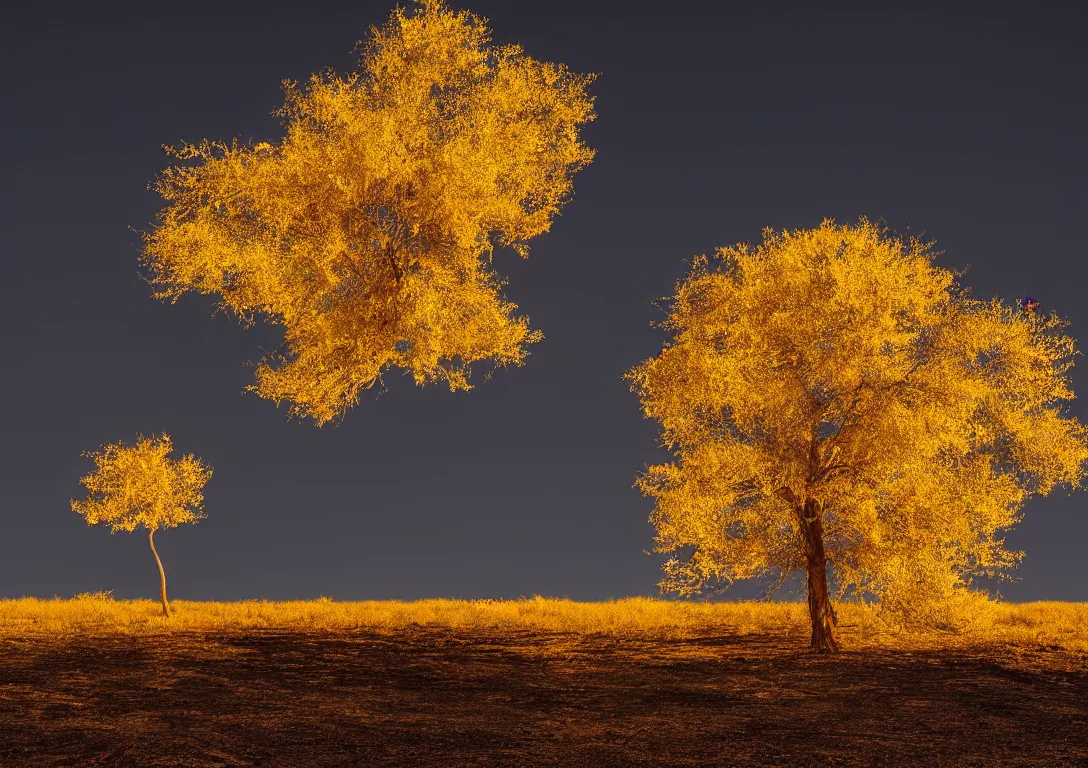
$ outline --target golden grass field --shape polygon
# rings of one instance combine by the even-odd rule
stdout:
[[[954,622],[958,631],[902,631],[888,625],[873,607],[850,602],[838,605],[840,654],[812,654],[808,649],[807,604],[791,602],[685,602],[640,598],[591,603],[539,598],[502,601],[426,600],[415,601],[173,602],[174,616],[165,619],[156,600],[114,601],[106,594],[73,598],[0,600],[0,767],[111,766],[122,768],[169,766],[292,768],[399,766],[702,768],[709,766],[1088,766],[1088,604],[977,602]]]
[[[683,602],[640,597],[603,602],[585,602],[537,597],[517,600],[428,600],[339,602],[326,598],[310,601],[172,602],[173,616],[165,618],[157,600],[113,600],[108,594],[96,593],[65,599],[0,599],[0,637],[79,633],[151,634],[181,632],[221,632],[263,630],[312,631],[374,630],[383,631],[420,627],[472,630],[524,631],[631,636],[650,634],[676,637],[722,633],[745,635],[805,633],[808,625],[807,606],[799,602]],[[962,616],[955,631],[914,628],[909,631],[886,624],[874,606],[857,603],[839,603],[839,638],[846,649],[980,645],[1047,646],[1075,652],[1088,652],[1088,603],[1040,602],[1013,604],[979,600],[971,604],[970,615]]]

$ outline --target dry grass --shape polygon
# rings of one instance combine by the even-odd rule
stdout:
[[[556,632],[586,635],[690,637],[711,634],[759,635],[764,634],[804,636],[807,630],[807,606],[793,602],[680,602],[646,598],[631,598],[606,602],[584,602],[539,598],[504,601],[446,600],[337,602],[324,598],[314,601],[173,602],[174,617],[163,618],[159,604],[151,600],[117,601],[102,593],[66,599],[36,599],[0,600],[0,637],[83,634],[158,634],[182,632],[224,632],[262,630],[325,631],[364,630],[386,632],[419,627],[439,629]],[[846,649],[983,645],[1039,646],[1084,653],[1088,652],[1088,603],[1040,602],[1020,604],[977,602],[960,622],[958,631],[913,630],[909,632],[887,625],[872,606],[844,602],[838,606],[840,640]]]
[[[1088,603],[976,604],[959,632],[897,633],[866,605],[840,604],[840,639],[848,652],[832,656],[807,652],[806,606],[799,603],[690,603],[639,598],[592,604],[539,598],[511,601],[425,601],[175,603],[176,616],[165,620],[154,601],[115,601],[101,595],[67,600],[0,600],[0,766],[170,766],[293,768],[424,765],[532,768],[538,766],[668,768],[806,766],[1088,766]]]

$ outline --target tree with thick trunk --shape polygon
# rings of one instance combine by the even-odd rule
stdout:
[[[950,271],[934,266],[931,246],[916,239],[901,239],[863,219],[854,227],[826,221],[814,230],[764,231],[763,243],[719,249],[713,261],[702,255],[678,287],[664,328],[672,335],[660,353],[628,373],[647,417],[658,420],[674,461],[647,469],[637,484],[654,502],[658,552],[675,553],[664,565],[662,588],[688,594],[746,579],[766,579],[780,586],[797,570],[806,574],[812,651],[836,651],[834,600],[850,594],[879,598],[885,616],[899,616],[899,622],[955,622],[954,610],[976,575],[1000,575],[1020,557],[1004,548],[1001,534],[1018,520],[1025,499],[1082,483],[1088,458],[1088,431],[1064,409],[1073,396],[1068,377],[1076,347],[1058,316],[970,297]]]
[[[828,590],[827,564],[823,540],[823,527],[818,503],[810,499],[799,513],[802,519],[800,525],[804,536],[808,602],[812,633],[810,646],[815,652],[838,651],[838,645],[834,637],[833,628],[836,621]]]
[[[213,474],[211,468],[191,454],[174,459],[169,455],[173,449],[170,437],[164,433],[161,437],[145,438],[139,435],[135,445],[127,446],[119,442],[85,454],[95,461],[96,470],[80,480],[88,492],[86,499],[71,501],[72,509],[92,525],[102,522],[108,524],[113,532],[120,530],[130,532],[141,526],[148,530],[149,543],[158,568],[160,579],[160,598],[164,616],[169,618],[171,611],[167,597],[165,572],[154,543],[154,534],[158,529],[171,528],[184,523],[194,523],[203,517],[203,487]]]

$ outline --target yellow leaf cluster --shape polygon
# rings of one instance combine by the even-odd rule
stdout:
[[[594,153],[580,139],[580,127],[594,117],[589,77],[527,57],[519,47],[491,45],[485,20],[429,0],[410,13],[398,8],[384,28],[374,30],[355,73],[314,75],[304,87],[285,82],[284,138],[252,146],[207,142],[168,149],[179,162],[163,173],[154,187],[168,203],[146,240],[142,258],[160,298],[174,299],[189,291],[212,294],[247,323],[260,316],[285,328],[285,345],[260,363],[254,390],[263,397],[289,404],[292,413],[323,424],[340,415],[391,366],[410,371],[418,384],[441,380],[454,389],[468,389],[472,363],[521,364],[526,345],[542,338],[500,293],[502,282],[489,265],[494,247],[510,247],[527,256],[529,239],[544,232],[572,192],[572,175],[591,161]]]
[[[674,462],[649,468],[637,485],[657,502],[653,517],[659,552],[694,552],[667,562],[662,587],[690,594],[710,584],[771,575],[780,579],[806,564],[802,516],[815,509],[822,519],[827,555],[838,591],[875,594],[889,610],[918,615],[948,604],[978,575],[998,575],[1020,557],[1003,546],[1002,531],[1017,522],[1026,496],[1082,483],[1088,454],[1088,431],[1062,409],[1073,396],[1067,376],[1075,350],[1062,321],[972,298],[949,271],[934,266],[930,247],[916,239],[898,239],[863,218],[855,227],[825,221],[818,229],[764,233],[762,244],[719,249],[713,260],[701,257],[678,287],[666,326],[673,336],[660,354],[629,372],[647,417],[660,421],[664,444],[674,452]]]
[[[140,526],[152,532],[196,521],[203,517],[203,487],[213,474],[211,468],[190,454],[177,459],[170,457],[173,447],[170,437],[164,433],[158,437],[145,438],[139,435],[134,446],[126,446],[121,442],[104,446],[100,451],[84,454],[94,459],[96,470],[80,480],[87,491],[87,499],[71,501],[72,510],[85,518],[88,524],[107,523],[114,533],[119,530],[129,532]]]

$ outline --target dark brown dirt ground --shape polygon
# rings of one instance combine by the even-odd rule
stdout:
[[[317,634],[270,632],[198,635],[0,639],[0,766],[255,766],[301,768],[308,766],[535,766],[1088,766],[1088,657],[1043,648],[1017,655],[1013,650],[920,652],[884,651],[846,652],[834,657],[810,655],[798,637],[711,637],[682,640],[619,640],[609,637],[529,633],[509,634],[416,628],[395,633],[350,632]]]

